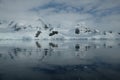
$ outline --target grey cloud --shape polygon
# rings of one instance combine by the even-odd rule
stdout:
[[[75,23],[81,21],[79,22],[84,22],[89,26],[98,26],[98,28],[103,29],[109,29],[109,27],[112,29],[116,30],[120,29],[119,26],[120,25],[118,20],[120,19],[120,0],[2,0],[2,1],[0,0],[0,18],[2,17],[7,19],[8,18],[13,18],[26,19],[30,20],[34,18],[41,17],[42,17],[47,21],[50,23],[55,24],[64,24],[71,25]],[[111,27],[114,26],[115,28]]]

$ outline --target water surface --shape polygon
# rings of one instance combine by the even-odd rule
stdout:
[[[6,41],[0,41],[0,80],[120,80],[120,41],[114,41],[110,40],[108,41],[106,40],[98,41],[92,40],[94,41],[89,41],[85,40],[81,41],[35,41],[7,40],[4,40]]]

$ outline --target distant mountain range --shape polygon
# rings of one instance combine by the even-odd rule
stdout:
[[[93,40],[100,39],[104,40],[109,39],[119,39],[120,37],[120,33],[115,32],[111,31],[102,31],[95,29],[89,27],[81,24],[75,24],[75,26],[68,28],[63,27],[65,26],[54,26],[54,27],[50,24],[46,24],[45,22],[40,19],[38,19],[38,20],[30,22],[29,23],[11,20],[0,20],[0,39],[26,39],[24,40],[33,39],[39,39],[50,40],[48,39],[57,40],[62,40],[67,39],[74,40],[78,40],[82,39],[83,40],[87,40],[91,39]]]

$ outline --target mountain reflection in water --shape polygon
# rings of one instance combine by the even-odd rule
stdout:
[[[30,42],[24,41],[17,41],[8,40],[4,41],[0,41],[0,80],[120,80],[120,42],[118,41],[111,41],[113,40],[105,41],[107,40],[99,41],[73,41],[28,41]]]

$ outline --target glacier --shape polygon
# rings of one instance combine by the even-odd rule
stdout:
[[[120,34],[116,32],[117,33],[110,31],[101,31],[87,26],[79,23],[74,25],[72,25],[72,27],[67,28],[63,26],[52,26],[51,24],[47,24],[43,21],[40,19],[36,19],[38,20],[34,20],[30,22],[21,21],[9,20],[0,20],[0,40],[7,40],[14,39],[31,40],[41,40],[39,39],[44,40],[99,40],[116,39],[120,39]]]

